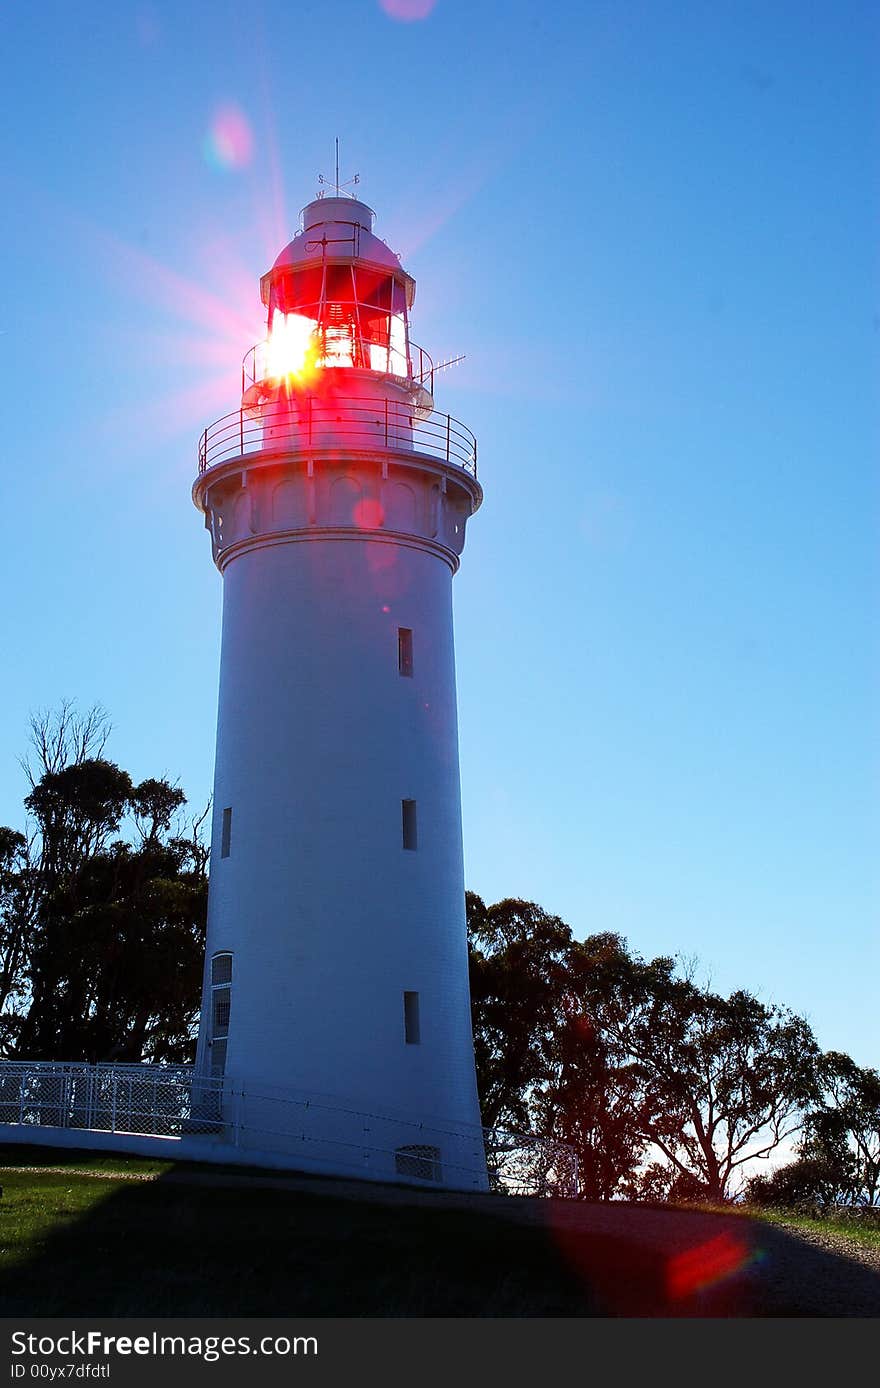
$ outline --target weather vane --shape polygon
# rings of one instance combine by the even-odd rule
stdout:
[[[342,196],[348,187],[359,184],[360,179],[359,174],[355,174],[351,179],[341,183],[339,173],[339,140],[336,136],[335,143],[335,181],[332,182],[322,174],[318,174],[318,183],[324,186],[324,190],[318,193],[319,198],[326,196],[326,190],[332,187],[337,196]]]

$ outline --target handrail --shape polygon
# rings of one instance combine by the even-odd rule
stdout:
[[[410,338],[408,342],[409,352],[409,375],[395,378],[408,380],[425,387],[433,394],[434,363],[430,353]],[[269,344],[264,340],[253,345],[245,354],[242,360],[242,394],[270,378],[266,364],[260,362],[260,356],[264,357]]]
[[[266,452],[337,451],[341,449],[388,449],[397,452],[423,453],[477,476],[477,440],[465,425],[449,415],[435,411],[425,414],[403,401],[368,397],[329,397],[310,395],[243,408],[221,417],[204,430],[199,442],[198,457],[200,474],[221,463]]]
[[[412,377],[418,384],[427,385],[433,395],[433,385],[434,363],[432,358],[426,350],[410,339],[409,343],[410,357],[412,368]],[[415,368],[418,357],[418,370]]]

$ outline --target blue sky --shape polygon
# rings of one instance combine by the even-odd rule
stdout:
[[[435,356],[468,355],[438,382],[437,401],[477,432],[485,493],[455,585],[467,883],[487,899],[524,895],[569,919],[577,934],[615,929],[641,952],[695,955],[716,988],[746,987],[808,1015],[822,1043],[878,1065],[877,794],[878,733],[877,550],[877,100],[880,15],[872,4],[419,2],[424,18],[395,19],[375,0],[256,3],[14,5],[4,18],[0,68],[2,265],[4,679],[0,685],[0,822],[21,823],[21,755],[30,711],[68,698],[105,704],[115,725],[110,752],[136,776],[169,773],[199,805],[211,791],[221,588],[190,493],[200,430],[238,403],[240,357],[261,332],[258,282],[332,163],[335,135],[384,236],[418,280],[413,333]]]

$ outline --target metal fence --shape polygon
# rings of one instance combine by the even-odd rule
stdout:
[[[287,399],[240,409],[217,420],[204,431],[199,442],[199,472],[232,460],[265,452],[363,449],[420,452],[460,468],[476,477],[477,443],[474,434],[461,422],[437,411],[423,412],[400,401],[367,397],[343,397],[291,396]]]
[[[330,1170],[341,1165],[376,1180],[396,1176],[462,1188],[485,1189],[487,1170],[489,1189],[506,1194],[575,1197],[578,1192],[577,1158],[571,1148],[550,1138],[500,1129],[483,1129],[398,1113],[357,1110],[329,1097],[205,1077],[189,1066],[119,1065],[0,1061],[0,1123],[177,1138],[193,1135],[214,1136],[212,1155],[222,1158],[223,1147],[288,1156],[300,1154],[310,1166]]]
[[[578,1156],[569,1145],[548,1137],[497,1128],[484,1130],[485,1153],[490,1189],[503,1194],[566,1198],[577,1198],[579,1191]]]
[[[7,1123],[163,1136],[173,1136],[217,1130],[222,1083],[201,1077],[195,1090],[191,1066],[108,1065],[44,1062],[1,1062],[0,1067],[0,1122]]]

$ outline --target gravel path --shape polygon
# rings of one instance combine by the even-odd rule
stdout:
[[[880,1275],[880,1246],[872,1246],[858,1243],[835,1229],[821,1230],[805,1229],[796,1224],[782,1221],[774,1221],[773,1227],[782,1229],[792,1236],[821,1250],[857,1261],[864,1264]]]

